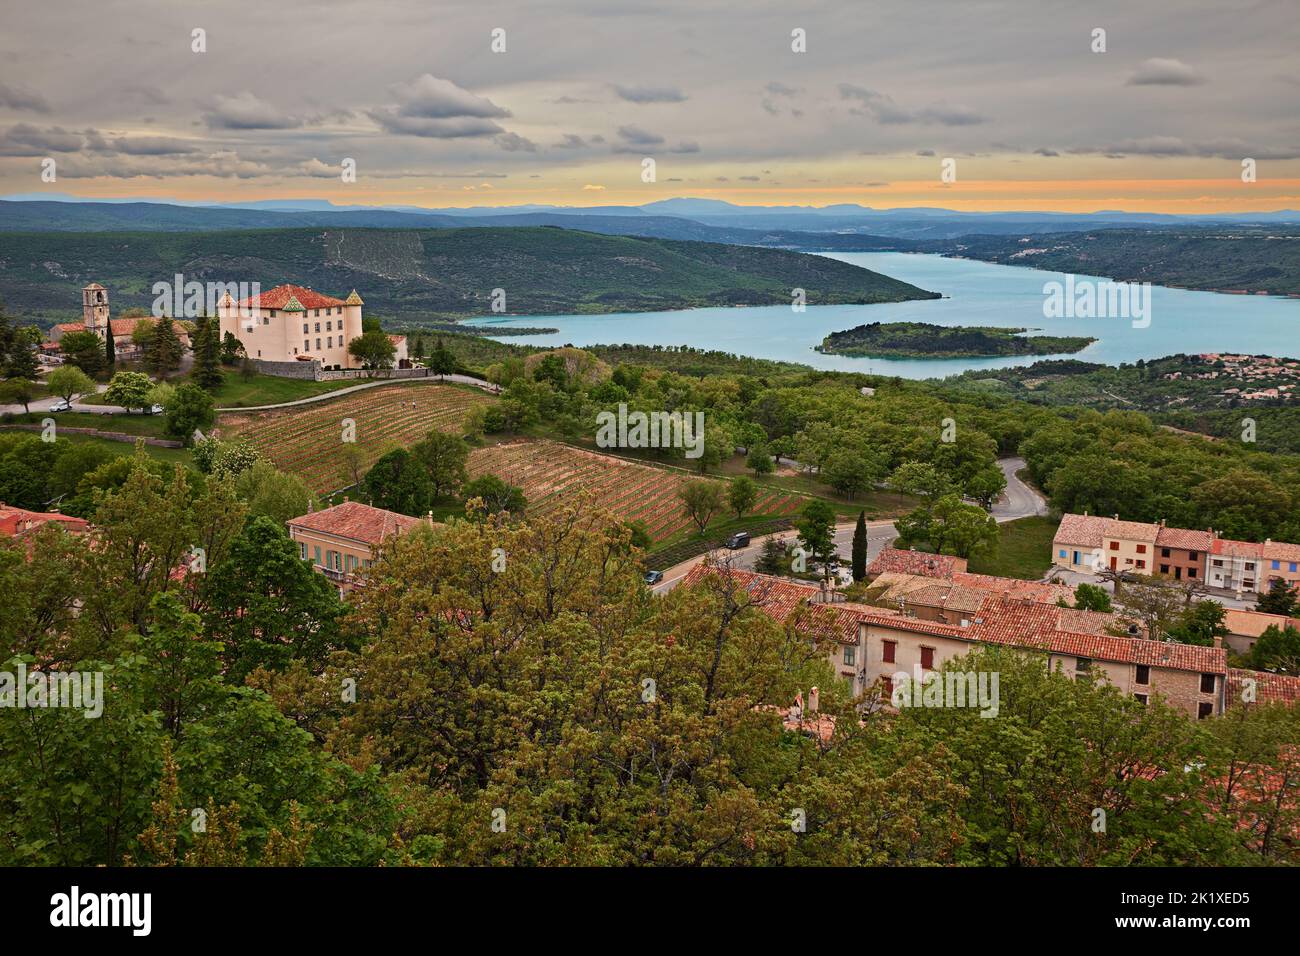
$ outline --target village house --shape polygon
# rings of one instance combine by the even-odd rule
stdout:
[[[242,344],[249,358],[267,362],[318,361],[322,368],[333,370],[362,368],[363,363],[349,353],[348,344],[363,334],[363,301],[355,289],[344,299],[335,298],[301,286],[282,285],[236,302],[228,291],[217,305],[222,338],[232,333]],[[401,365],[408,360],[405,336],[390,336],[395,348],[395,363]]]
[[[56,524],[71,532],[84,532],[90,529],[89,523],[83,519],[58,513],[36,512],[7,505],[0,501],[0,537],[19,538],[29,535],[50,524]]]
[[[1268,627],[1273,626],[1283,629],[1300,630],[1300,620],[1283,615],[1233,608],[1225,608],[1223,625],[1229,630],[1229,634],[1223,638],[1224,643],[1236,653],[1245,655],[1250,653],[1258,639]]]
[[[323,510],[313,512],[288,520],[287,525],[290,538],[298,545],[300,558],[311,561],[314,568],[338,585],[341,593],[355,588],[357,571],[369,568],[383,546],[395,537],[427,522],[421,519],[377,508],[358,502],[349,501]]]
[[[141,351],[132,338],[140,322],[151,323],[156,320],[146,317],[111,318],[108,290],[98,283],[91,283],[82,289],[82,299],[83,321],[57,324],[50,330],[48,342],[42,344],[40,353],[54,365],[60,361],[55,358],[62,338],[68,332],[94,331],[102,340],[109,333],[113,335],[115,355],[122,358],[131,358]],[[190,342],[188,330],[178,322],[175,326],[177,338],[183,348],[189,348]]]
[[[689,587],[713,575],[722,575],[760,601],[761,610],[785,624],[796,614],[797,630],[827,644],[830,663],[857,696],[879,682],[887,696],[892,694],[894,676],[900,672],[910,675],[938,670],[948,661],[985,645],[1009,646],[1041,654],[1049,666],[1069,675],[1095,674],[1144,704],[1155,694],[1192,717],[1205,718],[1224,712],[1227,670],[1226,650],[1106,633],[1120,621],[1117,615],[1080,611],[1021,598],[985,597],[964,625],[919,619],[893,610],[852,603],[820,604],[818,587],[750,572],[718,569],[702,563],[690,571],[682,583]]]

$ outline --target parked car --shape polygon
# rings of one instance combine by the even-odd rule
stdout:
[[[149,410],[149,414],[156,415],[163,414],[165,410],[163,406],[159,404],[153,404]]]
[[[735,550],[746,547],[750,544],[751,538],[749,533],[741,531],[731,535],[727,540],[725,545],[728,549]]]
[[[65,399],[59,399],[50,407],[50,411],[56,413],[72,411],[72,407],[71,403]]]
[[[646,585],[651,586],[658,584],[663,580],[663,571],[648,571],[645,576],[645,581]]]

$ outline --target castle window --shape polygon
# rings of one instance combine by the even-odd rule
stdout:
[[[327,321],[325,325],[326,325],[326,330],[327,332],[332,330],[332,323],[331,321]]]
[[[315,332],[319,333],[321,330],[321,325],[319,322],[315,323]]]
[[[307,323],[303,323],[303,333],[306,334],[309,332],[309,327]]]
[[[310,349],[309,340],[305,339],[303,347],[304,352],[309,351]]]
[[[321,350],[321,340],[322,339],[318,338],[314,341],[316,341],[316,346],[317,350]]]

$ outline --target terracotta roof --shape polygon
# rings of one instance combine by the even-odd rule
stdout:
[[[1210,550],[1213,544],[1214,536],[1211,532],[1177,528],[1161,527],[1158,532],[1155,543],[1159,547],[1164,547],[1205,552]]]
[[[62,323],[56,324],[53,328],[65,333],[77,331],[89,331],[83,322],[75,322],[73,323]]]
[[[1066,544],[1089,548],[1101,548],[1104,531],[1109,519],[1097,516],[1066,513],[1062,517],[1053,540],[1055,544]]]
[[[1262,557],[1262,544],[1229,539],[1216,538],[1213,544],[1212,553],[1216,555],[1245,558],[1253,558],[1258,559]]]
[[[1242,703],[1242,693],[1247,679],[1253,679],[1255,683],[1255,703],[1282,703],[1291,704],[1300,703],[1300,677],[1275,674],[1260,671],[1232,668],[1227,673],[1227,701],[1229,706]]]
[[[287,522],[289,526],[322,532],[347,538],[370,545],[378,545],[391,536],[410,529],[422,523],[421,519],[377,508],[358,502],[345,502],[333,507],[291,519]]]
[[[282,310],[286,308],[289,302],[294,299],[305,309],[310,309],[343,306],[345,301],[318,293],[310,289],[293,285],[282,285],[239,302],[240,307]]]
[[[1110,517],[1067,513],[1063,515],[1053,540],[1054,544],[1063,544],[1094,548],[1101,547],[1104,538],[1111,538],[1154,543],[1161,527],[1153,523],[1118,520]]]
[[[1153,523],[1128,521],[1109,519],[1106,524],[1104,531],[1105,537],[1136,541],[1142,541],[1154,543],[1160,530],[1160,525]]]
[[[1268,541],[1263,546],[1263,558],[1282,561],[1300,562],[1300,545],[1284,542]]]
[[[841,631],[850,620],[896,630],[940,636],[956,637],[972,642],[1018,647],[1102,660],[1205,673],[1226,673],[1226,651],[1222,648],[1198,646],[1097,633],[1103,617],[1118,620],[1116,615],[1089,616],[1100,612],[1082,612],[1024,599],[986,597],[966,627],[926,621],[856,604],[814,605],[810,608],[814,615],[830,612],[835,615],[834,628]],[[682,583],[690,587],[709,575],[726,573],[737,586],[754,595],[761,595],[760,609],[781,622],[819,589],[756,573],[732,569],[724,572],[701,563],[691,570]]]
[[[955,584],[978,589],[997,595],[1002,595],[1013,598],[1027,598],[1040,603],[1055,604],[1059,600],[1072,601],[1074,596],[1074,588],[1068,585],[1008,578],[967,572],[958,572],[952,575],[952,580]]]
[[[1300,620],[1283,615],[1247,610],[1225,608],[1224,617],[1224,624],[1234,636],[1259,637],[1271,624],[1284,628],[1300,629]]]
[[[38,529],[49,523],[59,524],[71,531],[87,531],[90,524],[83,519],[57,513],[44,513],[25,510],[0,503],[0,534],[8,537],[19,536]]]
[[[908,604],[959,611],[976,611],[981,605],[986,593],[978,589],[960,587],[944,583],[932,583],[909,592],[898,600]]]
[[[868,575],[872,577],[887,572],[896,572],[934,577],[948,577],[957,572],[966,570],[966,559],[949,555],[945,555],[890,548],[884,548],[867,570]]]

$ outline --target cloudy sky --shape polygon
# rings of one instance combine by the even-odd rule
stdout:
[[[1182,212],[1300,208],[1300,14],[1296,0],[1101,0],[909,0],[778,2],[767,0],[554,0],[510,3],[421,0],[63,0],[23,4],[6,0],[0,47],[0,194],[57,192],[88,196],[230,201],[311,197],[346,203],[463,206],[539,202],[571,205],[634,204],[676,196],[705,196],[746,204],[928,205],[964,209],[1152,210]],[[1256,159],[1257,182],[1242,183],[1241,163]],[[941,179],[943,159],[955,159],[956,182]],[[655,159],[655,182],[641,181],[645,158]],[[55,183],[41,181],[46,159],[54,159]],[[342,181],[347,159],[356,163],[356,182]],[[1096,28],[1105,29],[1105,52],[1094,52]]]

